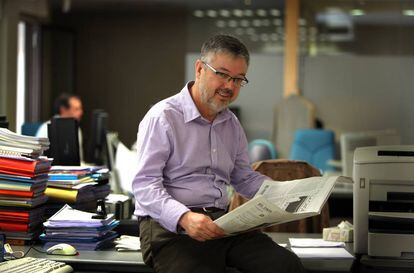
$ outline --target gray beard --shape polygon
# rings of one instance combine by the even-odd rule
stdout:
[[[201,95],[201,99],[203,103],[207,104],[212,111],[217,114],[218,113],[222,111],[228,107],[229,103],[219,103],[221,104],[216,103],[213,101],[213,97],[209,98],[207,96],[207,92],[204,90]]]

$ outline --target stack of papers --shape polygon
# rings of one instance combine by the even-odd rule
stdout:
[[[108,169],[98,166],[87,167],[79,166],[54,166],[50,169],[47,185],[46,194],[49,198],[47,209],[47,216],[51,216],[66,204],[70,204],[74,208],[81,210],[92,211],[96,210],[96,203],[98,199],[104,199],[110,192],[109,179],[110,173]]]
[[[355,258],[344,248],[345,244],[342,242],[336,242],[324,241],[323,239],[301,238],[289,238],[289,242],[292,250],[298,257],[303,258],[322,258],[326,259],[347,258]]]
[[[46,222],[44,223],[45,231],[39,238],[45,243],[44,248],[46,249],[53,245],[60,243],[67,243],[80,250],[94,250],[104,248],[108,246],[112,246],[113,239],[117,237],[117,233],[112,230],[120,223],[115,220],[113,214],[108,215],[105,219],[96,219],[92,218],[97,214],[82,211],[71,208],[69,205],[66,205],[54,215]]]
[[[120,252],[133,251],[137,251],[141,250],[140,242],[140,238],[135,236],[121,235],[119,238],[115,239],[115,246],[116,250]]]
[[[48,149],[50,144],[48,138],[44,138],[28,136],[20,135],[5,128],[0,128],[0,155],[7,156],[24,156],[32,158],[36,158],[43,154],[44,151]]]
[[[51,167],[52,160],[45,157],[41,156],[44,150],[48,149],[49,143],[48,138],[39,138],[20,135],[0,127],[0,231],[6,235],[8,239],[19,240],[29,240],[36,239],[41,232],[42,224],[44,220],[44,204],[47,200],[47,196],[44,193],[46,188],[48,173]]]

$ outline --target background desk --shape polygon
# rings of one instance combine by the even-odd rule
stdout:
[[[79,255],[75,256],[65,256],[49,255],[38,252],[33,249],[29,251],[28,256],[39,258],[45,258],[66,263],[72,266],[75,270],[75,272],[153,272],[150,268],[145,265],[143,261],[141,252],[118,252],[113,249],[109,250],[91,251],[79,251]],[[354,261],[354,259],[335,259],[305,258],[301,260],[308,272],[351,272]],[[287,243],[289,237],[304,238],[321,238],[321,234],[271,233],[267,233],[276,243]],[[16,245],[15,250],[27,250],[28,246],[22,247],[17,247]],[[352,254],[352,244],[346,246]],[[40,245],[35,247],[40,250]]]

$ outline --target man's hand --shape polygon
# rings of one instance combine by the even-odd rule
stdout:
[[[196,240],[200,241],[204,241],[224,236],[225,232],[211,220],[211,218],[203,214],[193,212],[189,211],[182,215],[179,221],[179,225],[185,230],[190,237]]]

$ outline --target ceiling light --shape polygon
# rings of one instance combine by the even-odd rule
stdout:
[[[268,19],[265,19],[261,20],[261,22],[262,26],[266,27],[270,26],[270,20]]]
[[[229,17],[230,15],[230,11],[228,10],[222,9],[224,10],[220,10],[219,12],[220,16],[225,17]]]
[[[233,9],[233,15],[237,17],[242,17],[243,15],[243,11],[239,9],[235,9],[234,11]]]
[[[244,16],[249,17],[253,16],[253,11],[249,9],[245,9],[247,10],[244,10]]]
[[[217,17],[217,11],[215,10],[207,10],[207,16],[212,17]]]
[[[269,11],[271,16],[275,16],[276,17],[280,15],[280,11],[276,9],[272,9]]]
[[[204,12],[201,10],[195,10],[193,13],[194,16],[197,17],[201,18],[204,17]]]
[[[414,16],[414,10],[403,10],[402,13],[404,16]]]
[[[270,35],[270,39],[273,41],[278,41],[278,35],[274,33],[273,33],[271,34]]]
[[[235,31],[236,34],[240,36],[244,34],[244,29],[240,28],[237,28]]]
[[[260,34],[260,39],[264,42],[270,41],[269,40],[269,35],[265,33],[261,33],[263,34]]]
[[[250,38],[253,42],[257,42],[259,39],[258,35],[251,35]]]
[[[63,0],[62,5],[62,12],[64,13],[68,13],[70,11],[72,3],[71,0]]]
[[[252,25],[255,27],[260,27],[261,25],[261,20],[259,19],[255,19],[252,21]]]
[[[226,26],[226,22],[223,20],[220,20],[216,21],[216,26],[220,28],[224,28]]]
[[[256,12],[258,16],[265,17],[267,14],[266,10],[262,9],[258,9],[257,11],[256,9]]]
[[[228,22],[228,26],[233,28],[238,26],[238,24],[236,20],[231,20],[229,21]]]
[[[247,34],[251,35],[255,34],[255,29],[253,28],[247,28],[246,31]]]
[[[240,26],[245,27],[249,27],[250,26],[250,22],[248,20],[244,19],[240,21]]]
[[[277,26],[281,26],[283,22],[282,21],[281,19],[273,19],[273,25]]]
[[[350,13],[351,13],[352,16],[360,16],[365,15],[365,12],[361,9],[352,9]]]

